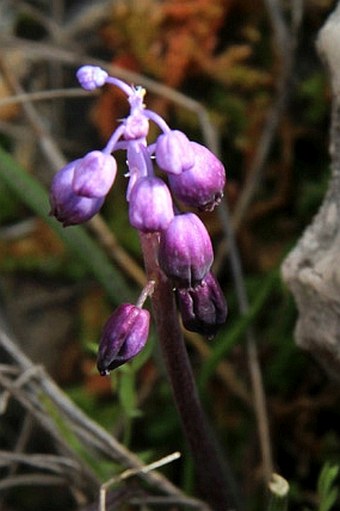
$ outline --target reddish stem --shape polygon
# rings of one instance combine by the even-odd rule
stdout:
[[[225,468],[222,464],[215,445],[212,440],[206,418],[201,405],[179,322],[172,284],[166,277],[158,265],[158,248],[159,242],[157,234],[141,234],[141,240],[146,270],[148,278],[155,281],[155,287],[152,297],[153,310],[156,327],[169,380],[171,385],[174,398],[181,420],[183,429],[194,460],[200,494],[210,505],[214,511],[225,511],[233,507],[233,503],[224,472]]]

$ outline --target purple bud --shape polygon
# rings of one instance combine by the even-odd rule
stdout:
[[[108,73],[99,67],[90,65],[86,65],[79,68],[76,74],[78,80],[82,88],[89,91],[92,91],[99,87],[102,87],[105,83],[108,76]]]
[[[221,289],[218,282],[213,274],[210,271],[203,280],[193,288],[181,289],[177,290],[178,303],[182,318],[183,324],[187,330],[197,332],[201,334],[206,335],[211,338],[215,335],[219,327],[225,322],[227,315],[227,305]]]
[[[124,122],[125,126],[124,139],[127,140],[134,140],[148,136],[149,127],[149,123],[148,119],[144,116],[142,112],[137,112],[131,115],[126,118]]]
[[[184,171],[192,167],[195,161],[195,155],[191,143],[185,134],[177,130],[173,130],[159,136],[156,143],[155,155],[158,166],[163,170],[171,174],[180,174]]]
[[[177,198],[187,205],[200,208],[201,210],[212,211],[215,206],[219,204],[223,196],[223,191],[226,179],[224,166],[216,156],[205,147],[195,142],[190,142],[195,154],[195,163],[191,168],[178,175],[173,175],[169,176],[169,182],[171,189]]]
[[[97,362],[97,367],[101,375],[106,375],[112,370],[118,367],[137,355],[142,350],[146,343],[149,331],[150,316],[149,312],[134,305],[125,303],[120,305],[109,318],[104,327],[99,346]]]
[[[83,223],[93,217],[99,211],[102,206],[104,201],[104,197],[98,198],[93,198],[81,197],[75,194],[72,189],[72,184],[74,173],[74,169],[81,160],[75,160],[64,167],[56,173],[52,181],[50,192],[51,215],[54,215],[59,221],[63,223],[64,227]]]
[[[172,200],[171,195],[167,186],[160,178],[154,177],[141,177],[133,187],[129,199],[129,217],[131,225],[142,232],[155,232],[165,230],[174,216]]]
[[[161,233],[159,255],[159,263],[164,273],[176,283],[180,287],[190,287],[198,283],[203,279],[210,269],[213,261],[213,250],[211,241],[208,233],[204,225],[197,215],[193,213],[183,213],[174,217],[170,223],[167,230]]]
[[[91,198],[97,198],[105,196],[109,191],[116,177],[117,167],[116,161],[111,154],[106,154],[100,151],[91,151],[81,159],[80,159],[75,168],[74,172],[74,176],[72,184],[73,191],[78,195]]]

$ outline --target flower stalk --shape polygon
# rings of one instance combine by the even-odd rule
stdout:
[[[185,435],[193,457],[197,475],[198,491],[214,511],[226,511],[233,507],[230,479],[226,477],[226,467],[209,429],[200,401],[179,322],[175,296],[176,292],[185,329],[201,333],[211,339],[226,318],[227,306],[221,289],[211,270],[214,254],[209,234],[199,216],[191,212],[181,213],[180,208],[174,207],[173,197],[187,206],[211,212],[222,199],[226,176],[223,164],[206,148],[191,140],[181,131],[171,129],[157,113],[146,109],[143,102],[145,91],[142,87],[131,87],[120,80],[109,76],[106,71],[95,66],[82,66],[77,73],[78,81],[85,90],[93,90],[106,84],[116,85],[126,94],[130,107],[130,113],[113,132],[102,151],[94,150],[68,164],[57,173],[52,181],[50,194],[51,212],[65,226],[83,223],[99,212],[116,178],[117,164],[113,153],[121,149],[126,151],[128,180],[126,198],[129,204],[129,218],[131,226],[139,231],[148,282],[136,304],[126,303],[119,305],[110,316],[104,326],[99,344],[97,368],[103,376],[137,356],[147,343],[151,315],[143,306],[147,296],[151,297],[156,325],[167,372]],[[151,145],[148,140],[150,122],[154,122],[162,132]]]
[[[147,277],[155,281],[155,287],[151,298],[155,323],[165,365],[170,384],[185,436],[190,448],[194,462],[200,494],[211,506],[214,511],[224,511],[233,508],[233,499],[231,486],[225,473],[225,467],[221,460],[212,437],[201,405],[190,362],[179,323],[172,282],[165,275],[160,268],[158,262],[158,254],[159,242],[157,234],[146,234],[140,233],[140,237]]]

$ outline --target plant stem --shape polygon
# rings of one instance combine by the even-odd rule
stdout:
[[[211,437],[209,428],[199,398],[188,355],[185,346],[178,318],[172,283],[166,277],[158,265],[158,234],[141,234],[141,240],[146,270],[148,278],[154,280],[156,284],[152,298],[154,317],[167,372],[174,398],[181,420],[184,432],[194,460],[200,494],[211,506],[214,511],[225,511],[233,507],[233,500],[230,488],[230,483],[225,476],[225,467],[220,458],[215,444]]]

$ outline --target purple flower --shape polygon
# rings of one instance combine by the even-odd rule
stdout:
[[[64,167],[56,173],[52,181],[50,192],[50,199],[51,209],[50,214],[54,216],[62,223],[64,227],[83,223],[90,219],[99,211],[102,206],[104,201],[104,197],[96,198],[92,198],[82,197],[75,194],[72,188],[75,167],[82,160],[75,160]]]
[[[191,143],[185,134],[177,130],[173,130],[159,136],[156,143],[155,156],[156,154],[156,160],[159,167],[170,174],[175,174],[177,175],[190,168],[194,165],[195,159],[195,155]]]
[[[106,375],[112,370],[118,367],[137,355],[142,350],[146,343],[149,331],[150,316],[149,312],[134,305],[125,303],[120,305],[109,318],[104,327],[99,346],[97,362],[97,367],[101,375]]]
[[[172,200],[168,187],[160,178],[154,177],[143,177],[138,179],[131,192],[129,200],[129,217],[131,225],[142,232],[155,232],[165,230],[174,216]]]
[[[109,154],[106,154],[100,151],[91,151],[81,159],[80,159],[75,167],[72,185],[73,191],[78,195],[91,198],[97,198],[105,196],[109,191],[113,183],[116,176],[117,168],[116,160]]]
[[[181,174],[169,176],[169,182],[171,189],[177,198],[187,205],[197,207],[202,210],[208,211],[212,211],[216,205],[218,205],[222,198],[226,179],[224,166],[216,156],[205,147],[195,142],[191,142],[191,147],[193,148],[195,156],[195,163],[190,169],[184,170]]]
[[[213,261],[213,249],[209,235],[204,225],[197,215],[190,213],[183,213],[174,217],[170,223],[167,230],[162,232],[160,237],[159,260],[160,266],[166,275],[173,280],[180,287],[190,287],[195,285],[201,281],[206,275],[210,269]]]
[[[183,324],[187,330],[197,332],[201,334],[206,335],[211,338],[215,335],[219,327],[225,322],[227,315],[227,305],[221,289],[214,275],[210,271],[201,282],[192,288],[182,288],[177,290],[178,305],[181,313]]]
[[[91,91],[95,90],[95,89],[104,85],[108,76],[108,73],[99,67],[90,65],[86,65],[79,68],[76,74],[78,80],[82,88],[86,90]]]

